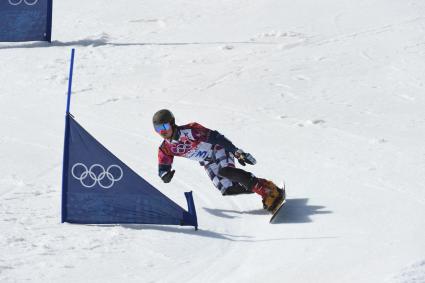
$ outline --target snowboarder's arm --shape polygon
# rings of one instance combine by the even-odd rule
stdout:
[[[166,183],[170,182],[174,174],[175,170],[171,170],[174,157],[174,156],[166,154],[163,150],[161,146],[158,151],[158,174],[165,183]]]
[[[198,123],[195,122],[181,127],[181,132],[187,135],[191,140],[198,141],[207,142],[213,145],[219,145],[223,147],[227,151],[232,153],[236,152],[237,149],[232,142],[223,135],[217,131],[206,128]],[[190,129],[190,135],[187,130]]]
[[[246,163],[252,165],[256,164],[256,160],[255,159],[251,154],[247,153],[246,153],[242,150],[238,148],[229,140],[223,135],[216,131],[211,130],[209,135],[208,142],[212,144],[217,144],[223,147],[227,151],[233,153],[233,154],[237,159],[241,165],[245,166]]]
[[[217,131],[211,129],[208,139],[207,143],[208,142],[212,144],[217,144],[221,146],[227,151],[233,153],[235,153],[238,149],[232,142],[223,135]]]

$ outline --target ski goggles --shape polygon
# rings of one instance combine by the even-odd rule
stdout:
[[[165,123],[161,124],[155,124],[154,127],[156,132],[160,133],[164,131],[167,131],[171,129],[171,127],[170,123]]]

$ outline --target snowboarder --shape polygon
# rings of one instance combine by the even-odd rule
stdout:
[[[158,154],[159,172],[159,176],[165,183],[169,183],[173,177],[175,172],[172,168],[174,156],[178,156],[188,158],[200,162],[207,172],[215,187],[219,189],[223,196],[243,194],[256,193],[262,197],[263,207],[272,213],[283,201],[285,192],[279,188],[272,182],[268,180],[256,177],[251,173],[235,167],[234,157],[242,165],[248,164],[252,165],[256,164],[255,158],[250,154],[238,148],[229,140],[217,131],[206,128],[197,123],[192,123],[180,126],[176,125],[174,115],[168,109],[163,109],[156,112],[153,117],[153,123],[155,131],[164,139],[159,148]]]

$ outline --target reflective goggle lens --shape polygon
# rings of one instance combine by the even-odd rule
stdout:
[[[159,133],[163,131],[169,131],[167,130],[171,129],[171,125],[169,123],[165,123],[163,124],[158,124],[154,125],[155,131]]]

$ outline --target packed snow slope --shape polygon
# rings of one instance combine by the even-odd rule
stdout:
[[[54,2],[53,43],[0,43],[0,282],[306,282],[425,282],[425,0],[304,0],[300,1],[278,0],[256,1],[241,0],[155,1],[58,0]],[[77,48],[71,111],[82,125],[129,166],[181,206],[186,207],[183,191],[193,190],[200,228],[197,232],[191,227],[144,225],[73,225],[60,223],[61,180],[65,107],[70,49]],[[157,147],[161,141],[150,124],[153,113],[160,108],[171,108],[179,124],[195,121],[224,134],[238,146],[257,157],[257,165],[245,168],[255,174],[287,185],[288,199],[286,207],[276,224],[271,225],[258,195],[224,197],[214,188],[202,167],[191,160],[175,159],[173,182],[165,185],[157,176]]]

